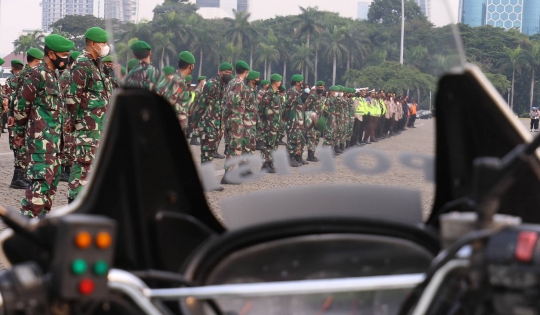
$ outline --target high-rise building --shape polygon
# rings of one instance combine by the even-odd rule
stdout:
[[[357,7],[357,19],[360,20],[367,20],[368,16],[370,2],[358,2]]]
[[[472,27],[481,26],[485,25],[486,19],[486,0],[460,0],[459,7],[459,21]]]
[[[526,0],[523,5],[523,9],[522,32],[527,34],[530,36],[536,34],[540,34],[540,1],[536,0]]]
[[[523,0],[487,0],[486,21],[486,25],[490,25],[496,27],[501,27],[507,29],[516,28],[521,31],[522,29]]]
[[[137,8],[137,4],[136,0],[104,0],[105,6],[104,11],[106,19],[115,19],[126,22],[136,22]]]
[[[431,11],[431,0],[415,0],[415,1],[420,7],[424,15],[429,19],[430,19]]]
[[[201,8],[208,7],[215,7],[219,8],[220,6],[220,0],[196,0],[196,4]]]
[[[249,11],[249,0],[238,0],[237,7],[237,11],[240,12],[244,12]]]

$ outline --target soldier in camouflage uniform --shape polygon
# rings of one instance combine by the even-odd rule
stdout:
[[[209,80],[204,87],[200,96],[196,101],[192,118],[191,119],[191,128],[198,128],[201,139],[201,163],[211,162],[217,149],[224,130],[223,125],[223,106],[222,102],[224,94],[224,88],[230,81],[232,77],[232,71],[233,67],[229,62],[224,62],[219,67],[218,76]]]
[[[282,127],[281,115],[284,101],[279,91],[283,79],[281,75],[275,74],[271,74],[271,86],[264,94],[259,105],[259,111],[261,118],[263,137],[263,147],[261,152],[264,162],[261,170],[271,173],[275,173],[276,171],[274,167],[271,152],[277,150],[278,146],[278,133]]]
[[[225,138],[228,149],[226,153],[227,159],[242,155],[244,140],[244,116],[247,104],[249,101],[250,93],[244,82],[249,73],[249,65],[244,61],[238,61],[235,66],[236,76],[226,87],[223,100],[223,120],[226,136]],[[223,184],[235,184],[226,180],[227,173],[236,166],[232,165],[225,167],[225,174],[221,182]]]
[[[8,132],[3,129],[7,129],[7,124],[8,100],[6,97],[4,92],[5,88],[4,86],[0,85],[0,100],[2,101],[2,105],[0,108],[0,130],[1,128],[0,136],[1,138],[1,134]],[[1,57],[0,60],[0,66],[2,66],[5,62]]]
[[[23,158],[18,158],[18,151],[25,149],[21,147],[16,149],[13,142],[15,137],[14,128],[14,111],[16,96],[15,95],[19,79],[19,75],[22,71],[24,66],[21,60],[11,60],[12,74],[14,75],[6,79],[6,96],[8,100],[8,110],[7,114],[8,118],[7,126],[8,126],[10,148],[13,152],[14,158],[14,171],[11,183],[9,188],[16,189],[25,189],[28,183],[25,179],[24,163],[20,163]]]
[[[262,112],[258,111],[258,115],[257,134],[256,146],[256,150],[262,150],[263,136],[263,130],[261,120],[261,113]],[[257,94],[257,102],[259,105],[265,92],[268,90],[270,82],[269,80],[262,80],[261,83],[261,87],[258,93]]]
[[[91,173],[91,164],[99,147],[101,135],[104,127],[108,105],[108,97],[104,77],[99,59],[105,57],[109,51],[107,31],[94,26],[85,33],[86,41],[86,47],[74,63],[71,70],[72,77],[70,89],[66,97],[66,104],[69,118],[66,123],[66,131],[74,134],[75,142],[75,162],[71,171],[68,187],[68,202],[73,201],[86,184]]]
[[[336,139],[337,121],[339,118],[339,114],[337,106],[337,96],[340,91],[340,88],[336,86],[330,86],[330,95],[326,98],[322,115],[327,118],[327,125],[326,130],[324,135],[324,139],[323,146],[328,147],[334,148],[336,145]],[[341,152],[335,151],[337,156]]]
[[[114,69],[114,62],[112,56],[107,56],[102,59],[103,72],[105,80],[105,84],[108,96],[108,99],[111,99],[114,90],[118,88],[119,86]]]
[[[301,96],[304,77],[298,74],[291,77],[291,88],[289,88],[288,93],[287,102],[285,110],[285,118],[287,122],[287,150],[289,154],[290,164],[293,167],[298,167],[309,163],[302,159],[302,156],[305,144],[304,131],[304,105]]]
[[[243,154],[253,154],[256,149],[257,128],[258,116],[258,110],[257,87],[260,83],[260,73],[256,71],[250,71],[247,77],[248,85],[247,84],[248,90],[249,98],[246,103],[246,107],[244,115],[244,135]]]
[[[62,164],[62,173],[60,179],[61,182],[69,182],[70,173],[74,162],[75,156],[75,139],[71,133],[65,132],[63,134],[63,149],[61,162]],[[81,53],[77,51],[74,51],[70,53],[68,65],[65,70],[61,72],[59,79],[59,83],[62,94],[64,98],[68,95],[70,89],[71,83],[71,69],[74,62]],[[68,118],[68,114],[67,107],[64,101],[63,111],[64,109],[66,119]]]
[[[304,107],[306,110],[306,121],[305,125],[306,133],[306,145],[308,149],[308,156],[307,161],[318,162],[319,160],[315,157],[315,153],[319,140],[319,131],[315,127],[315,125],[322,112],[322,105],[324,101],[323,93],[325,89],[325,83],[322,81],[318,81],[316,84],[316,89],[309,94]]]
[[[151,46],[143,41],[137,41],[130,46],[131,49],[136,59],[138,60],[138,64],[130,71],[128,73],[124,79],[124,84],[126,87],[146,89],[156,93],[160,77],[160,74],[158,70],[150,64],[152,55]]]
[[[167,66],[162,69],[163,76],[158,84],[157,89],[159,91],[168,85],[171,81],[173,77],[176,70],[174,67],[170,66]]]
[[[190,95],[188,86],[186,84],[185,77],[193,71],[195,63],[195,58],[190,52],[184,51],[179,54],[178,71],[173,76],[169,84],[163,86],[158,92],[158,94],[162,95],[173,107],[181,125],[183,131],[186,136],[188,117],[187,113],[189,109]]]
[[[64,69],[68,63],[69,51],[74,48],[74,43],[59,35],[54,34],[45,37],[45,55],[44,62],[33,68],[25,78],[18,104],[14,109],[15,124],[15,135],[14,144],[17,148],[26,145],[28,149],[28,161],[27,174],[31,182],[26,189],[25,197],[22,202],[21,212],[25,215],[31,217],[43,216],[51,210],[55,193],[59,182],[60,174],[60,158],[64,116],[62,95],[55,71]]]

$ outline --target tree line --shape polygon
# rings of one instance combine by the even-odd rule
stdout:
[[[427,20],[416,3],[411,0],[405,2],[405,28],[404,65],[399,64],[401,19],[401,0],[375,0],[370,7],[367,21],[361,21],[343,17],[335,13],[322,11],[315,7],[300,7],[300,14],[293,16],[279,16],[270,19],[250,21],[250,13],[234,11],[233,18],[215,19],[204,19],[197,13],[198,7],[183,0],[165,0],[163,4],[155,6],[153,20],[136,23],[123,23],[115,20],[107,21],[91,16],[67,16],[53,24],[53,31],[74,40],[78,49],[84,48],[84,33],[90,26],[98,26],[112,30],[114,41],[114,49],[118,62],[125,64],[132,56],[129,46],[136,40],[144,40],[153,47],[153,63],[159,67],[176,64],[179,51],[190,50],[197,58],[196,75],[214,76],[218,65],[224,61],[233,62],[242,58],[267,79],[274,71],[287,78],[296,73],[303,74],[307,82],[313,84],[318,80],[323,80],[329,85],[336,84],[381,89],[412,96],[419,101],[421,108],[429,108],[429,92],[435,92],[438,77],[460,61],[455,47],[452,26],[436,27]],[[540,62],[540,35],[530,37],[515,30],[506,30],[489,26],[472,28],[459,23],[458,27],[464,42],[467,61],[478,65],[504,97],[510,96],[510,105],[517,114],[527,113],[531,104],[537,105],[535,95],[538,91],[537,79]],[[14,43],[15,53],[24,53],[29,47],[43,47],[43,33],[35,32],[19,37]]]

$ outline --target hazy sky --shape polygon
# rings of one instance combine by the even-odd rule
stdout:
[[[5,56],[13,50],[13,41],[25,30],[41,29],[41,0],[0,0],[0,56]],[[274,0],[270,1],[264,0],[251,0],[253,9],[255,10],[254,18],[268,18],[277,15],[299,14],[298,6],[319,6],[320,9],[340,12],[344,16],[356,16],[357,7],[356,3],[370,0]],[[457,19],[457,8],[459,0],[431,0],[432,22],[438,26],[447,24],[453,22]],[[162,3],[164,0],[139,0],[139,19],[152,19],[152,11],[156,4]],[[452,12],[448,13],[444,1],[450,2],[450,8]]]

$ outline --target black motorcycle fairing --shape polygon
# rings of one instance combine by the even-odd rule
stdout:
[[[118,225],[114,267],[126,270],[141,270],[152,269],[176,271],[180,268],[182,261],[168,261],[176,258],[162,252],[165,248],[156,244],[173,242],[181,256],[185,256],[210,234],[218,234],[223,232],[224,228],[213,215],[207,204],[192,156],[180,125],[170,104],[162,98],[151,92],[141,89],[123,89],[117,94],[108,112],[108,120],[95,163],[91,180],[76,201],[70,205],[68,211],[59,210],[50,216],[72,213],[103,215],[116,220]],[[183,228],[159,224],[158,212],[182,215],[175,219]],[[28,249],[22,257],[17,257],[16,261],[38,260],[30,254],[37,251]],[[187,231],[200,230],[200,226],[204,226],[204,232],[196,238],[191,238]],[[15,235],[8,240],[11,248],[17,247],[17,240],[20,236]],[[29,246],[27,242],[22,242],[25,246]]]
[[[432,213],[426,224],[438,227],[442,207],[449,202],[472,194],[473,186],[473,161],[479,157],[503,157],[518,145],[530,141],[521,123],[514,118],[505,103],[496,90],[492,87],[479,69],[473,66],[466,66],[463,73],[447,75],[440,79],[436,102],[437,116],[436,133],[436,196]],[[513,186],[503,198],[500,207],[499,213],[519,216],[527,223],[540,223],[540,214],[532,210],[531,206],[540,204],[540,182],[532,170]],[[458,208],[451,210],[463,210]]]

